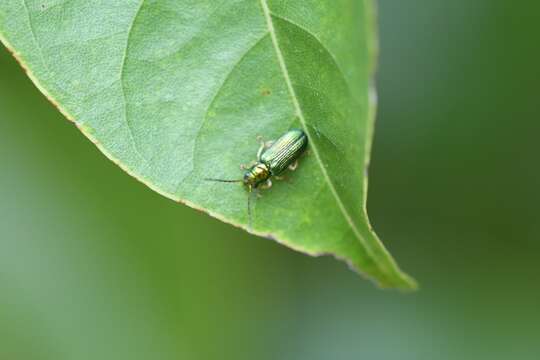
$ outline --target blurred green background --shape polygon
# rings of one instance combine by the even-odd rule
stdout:
[[[36,90],[4,48],[0,55],[0,359],[262,359],[538,359],[540,352],[540,270],[538,264],[540,247],[538,146],[540,105],[539,1],[495,0],[380,1],[381,54],[378,81],[380,106],[370,175],[369,208],[373,225],[402,266],[420,281],[422,289],[413,295],[378,290],[331,257],[312,258],[293,252],[269,240],[254,237],[186,207],[164,199],[124,173],[104,156]]]

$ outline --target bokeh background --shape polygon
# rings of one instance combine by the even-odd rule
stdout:
[[[99,359],[311,359],[538,359],[540,352],[540,244],[538,140],[540,132],[540,24],[540,2],[497,0],[413,0],[379,2],[381,51],[378,81],[380,106],[370,175],[369,208],[373,225],[402,266],[422,283],[420,292],[409,294],[378,290],[331,257],[309,258],[264,239],[255,237],[153,193],[110,162],[36,90],[4,48],[0,49],[0,358],[20,360]]]

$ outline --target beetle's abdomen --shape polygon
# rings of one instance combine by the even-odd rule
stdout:
[[[305,150],[308,142],[308,138],[302,130],[296,129],[290,130],[278,139],[267,149],[262,154],[260,160],[263,163],[267,165],[272,175],[278,175],[296,160]]]

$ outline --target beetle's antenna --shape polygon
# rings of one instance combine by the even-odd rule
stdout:
[[[252,196],[256,195],[257,190],[253,190],[253,186],[249,186],[249,192],[247,200],[248,223],[248,229],[251,230],[252,228],[252,199],[251,201]],[[204,178],[205,181],[210,181],[228,183],[237,183],[245,181],[242,179],[224,179],[208,178]]]
[[[222,179],[208,178],[203,179],[206,181],[222,182],[227,183],[236,183],[244,181],[241,179]]]
[[[252,230],[252,200],[251,200],[253,196],[256,196],[256,191],[258,190],[253,190],[251,186],[249,188],[249,192],[247,202],[248,222],[248,229],[251,230]]]

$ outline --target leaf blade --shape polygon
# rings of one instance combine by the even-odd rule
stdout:
[[[48,93],[105,154],[127,171],[161,194],[195,208],[202,209],[224,221],[246,228],[245,193],[240,187],[221,188],[213,184],[202,184],[201,179],[209,175],[227,177],[237,173],[238,164],[249,161],[256,149],[255,135],[278,136],[291,126],[302,125],[311,139],[312,156],[307,156],[294,179],[294,186],[280,185],[269,191],[257,205],[254,233],[274,238],[285,245],[312,255],[332,253],[387,287],[414,288],[414,282],[401,272],[369,225],[365,208],[365,170],[359,162],[369,157],[370,117],[369,90],[371,73],[368,50],[362,48],[362,71],[357,75],[335,48],[324,44],[326,33],[314,31],[283,13],[303,2],[289,6],[282,1],[225,1],[217,4],[193,4],[164,1],[156,3],[125,1],[129,8],[115,9],[125,20],[108,23],[109,32],[98,34],[86,33],[85,47],[61,42],[44,32],[44,28],[62,25],[54,14],[35,16],[37,1],[26,7],[33,41],[17,39],[18,45],[9,44],[6,34],[15,34],[8,27],[0,25],[0,35],[8,47],[20,49],[27,67],[37,74],[31,76],[41,90]],[[87,16],[107,19],[112,10],[103,4],[103,8],[86,10]],[[42,48],[44,36],[66,52],[63,57],[55,54],[50,46]],[[71,70],[59,77],[55,60]],[[305,1],[303,9],[324,8],[321,1],[316,4]],[[83,69],[90,69],[90,80],[98,80],[96,86],[85,79]],[[76,63],[77,58],[87,53],[92,61]],[[0,5],[0,15],[3,20],[10,6]],[[343,11],[354,5],[344,0],[339,2]],[[70,6],[80,12],[81,4],[74,0]],[[360,80],[361,86],[352,86],[349,78]],[[113,53],[109,59],[102,59],[106,50]],[[367,20],[367,1],[361,9]],[[20,34],[23,21],[14,24]],[[92,67],[96,68],[106,74],[92,73]],[[42,63],[34,58],[41,51]]]

